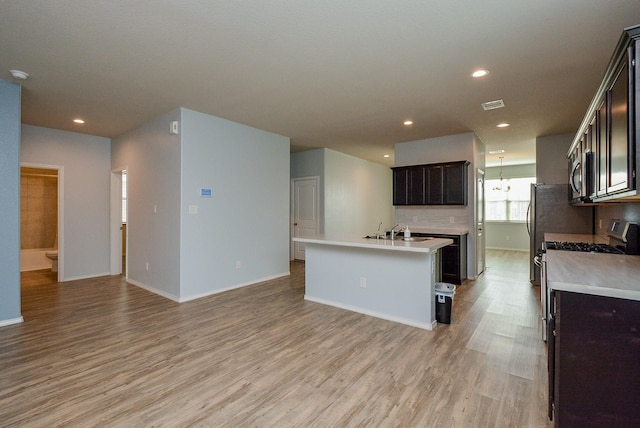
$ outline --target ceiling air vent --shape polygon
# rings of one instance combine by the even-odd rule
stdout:
[[[496,100],[487,102],[481,104],[483,109],[486,111],[505,107],[504,101],[502,99],[498,99],[500,100]]]

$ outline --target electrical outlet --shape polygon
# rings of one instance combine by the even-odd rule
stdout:
[[[366,278],[364,277],[360,277],[360,288],[366,288]]]
[[[417,216],[413,216],[413,223],[417,223],[418,219],[418,218]]]
[[[237,260],[236,263],[236,269],[240,269],[242,266],[242,264],[240,260]]]
[[[146,271],[149,271],[149,262],[146,262],[145,267]]]
[[[454,217],[452,216],[449,217],[449,221],[452,225],[454,222]]]

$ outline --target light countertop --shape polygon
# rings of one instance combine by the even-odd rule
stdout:
[[[567,291],[640,301],[640,256],[632,255],[608,254],[552,250],[546,252],[547,268],[547,287],[552,290]]]
[[[393,251],[429,253],[435,252],[438,249],[444,247],[453,243],[452,239],[438,238],[423,240],[419,238],[415,241],[405,241],[401,239],[392,240],[388,239],[363,238],[362,236],[350,235],[344,235],[324,235],[306,238],[298,237],[292,239],[297,242],[340,246],[366,248]]]

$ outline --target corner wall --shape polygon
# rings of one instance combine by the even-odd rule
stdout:
[[[380,229],[393,227],[392,184],[392,170],[386,166],[327,149],[318,149],[309,151],[295,153],[291,155],[291,179],[313,176],[320,176],[320,233],[341,234],[368,234],[375,233],[380,222],[384,223]]]
[[[12,83],[0,80],[0,180],[1,184],[0,189],[0,250],[0,326],[22,322],[20,292],[20,156],[21,86]]]

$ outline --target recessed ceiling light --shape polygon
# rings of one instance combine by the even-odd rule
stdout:
[[[483,77],[489,74],[489,71],[485,69],[477,69],[479,70],[475,70],[471,75],[476,78],[481,77]]]
[[[29,74],[23,71],[19,70],[10,70],[11,75],[15,78],[21,80],[26,80],[29,76]]]
[[[406,126],[409,126],[413,124],[413,121],[411,120],[406,120],[402,123]]]
[[[79,124],[83,124],[86,122],[83,119],[77,118],[73,120],[74,123]]]
[[[510,124],[505,122],[501,123],[500,123],[496,125],[496,127],[501,128],[505,128],[510,126]]]
[[[384,158],[388,158],[391,156],[388,154],[384,154],[383,156]]]
[[[493,150],[489,151],[489,154],[500,154],[505,153],[505,150],[503,149],[496,149],[498,150]]]

